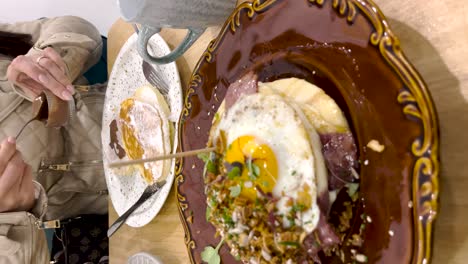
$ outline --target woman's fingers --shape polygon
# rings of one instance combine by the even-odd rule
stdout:
[[[16,179],[10,187],[6,188],[9,183],[5,181],[4,176],[14,175],[6,171],[4,175],[0,179],[0,212],[23,211],[29,211],[34,205],[35,201],[34,188],[32,176],[32,171],[31,167],[23,162],[22,164],[15,165],[16,166],[14,173],[16,175],[15,179]],[[11,164],[17,163],[16,156],[15,159],[12,159]],[[14,165],[11,165],[12,168]],[[8,167],[10,167],[9,163]]]
[[[5,169],[0,177],[0,193],[7,193],[12,190],[15,185],[21,182],[26,164],[24,162],[21,153],[17,150],[8,163]]]
[[[75,92],[72,90],[73,86],[72,86],[70,81],[63,70],[51,59],[47,57],[44,57],[39,60],[38,59],[38,64],[43,68],[48,71],[51,76],[57,81],[61,84],[71,93]]]
[[[25,56],[19,56],[13,60],[9,68],[13,68],[10,71],[11,77],[16,84],[18,75],[22,72],[44,86],[57,96],[67,101],[72,99],[72,94],[67,90],[65,86],[56,80],[48,71],[41,67],[34,61],[30,58]]]
[[[19,85],[23,87],[27,87],[32,93],[34,97],[38,96],[44,89],[46,89],[43,85],[35,81],[23,73],[21,73],[18,77],[17,81]]]
[[[0,149],[0,176],[4,172],[11,158],[12,158],[16,151],[16,142],[14,138],[13,137],[9,137],[5,139],[1,142]]]
[[[44,55],[46,56],[54,62],[55,62],[58,67],[62,70],[63,74],[66,78],[68,82],[68,85],[65,87],[73,94],[74,92],[74,88],[71,82],[66,74],[68,70],[68,68],[62,57],[61,58],[60,54],[56,52],[53,48],[49,47],[48,46],[45,50],[44,48]]]
[[[67,70],[67,67],[63,59],[62,58],[53,48],[47,47],[48,48],[44,49],[44,55],[50,59],[57,64],[64,74],[66,74]]]

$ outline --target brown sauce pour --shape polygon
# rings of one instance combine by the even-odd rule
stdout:
[[[124,158],[126,154],[125,150],[123,148],[119,143],[118,134],[117,136],[118,128],[117,121],[115,120],[111,120],[113,121],[109,124],[110,132],[110,141],[109,145],[110,147],[118,157],[120,159]]]

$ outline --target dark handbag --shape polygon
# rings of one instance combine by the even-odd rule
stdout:
[[[84,264],[82,263],[103,264],[108,263],[108,255],[109,250],[107,233],[108,225],[108,214],[104,215],[83,215],[65,220],[60,221],[60,228],[55,229],[55,232],[52,245],[51,263],[66,264]]]

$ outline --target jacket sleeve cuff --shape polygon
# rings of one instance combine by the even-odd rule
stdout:
[[[98,61],[102,53],[102,41],[97,42],[86,35],[70,32],[61,32],[56,33],[46,40],[38,41],[30,51],[25,55],[28,56],[36,55],[42,52],[45,48],[50,47],[54,49],[63,59],[67,67],[67,75],[72,82]]]
[[[42,219],[46,212],[47,208],[47,197],[44,189],[41,184],[36,181],[33,181],[34,186],[35,190],[35,196],[36,200],[35,204],[31,210],[30,211],[34,216],[40,220],[42,220]]]
[[[26,89],[21,88],[21,87],[14,84],[12,84],[12,87],[15,92],[16,93],[27,100],[32,102],[34,100],[35,96],[33,93]]]

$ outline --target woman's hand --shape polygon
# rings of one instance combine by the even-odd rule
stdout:
[[[38,96],[45,89],[49,90],[57,96],[66,101],[71,100],[74,90],[70,80],[66,75],[66,64],[58,53],[53,48],[47,47],[43,52],[36,55],[28,56],[18,56],[13,60],[7,70],[7,76],[9,81],[26,90],[34,96]]]
[[[35,201],[34,188],[31,167],[24,162],[21,154],[16,148],[16,143],[14,138],[10,137],[7,139],[3,140],[0,146],[0,212],[25,211],[29,211],[34,205]]]

